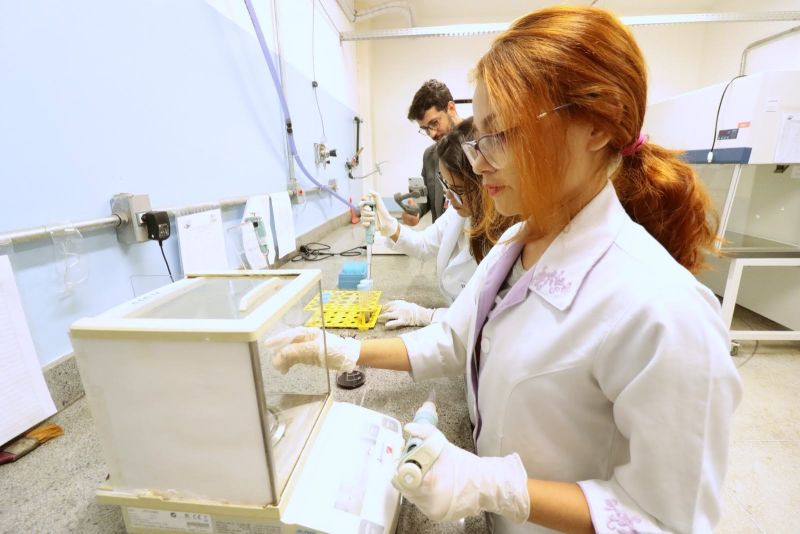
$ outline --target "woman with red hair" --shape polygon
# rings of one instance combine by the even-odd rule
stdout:
[[[645,62],[629,30],[607,11],[585,7],[553,7],[530,13],[497,38],[477,65],[473,111],[479,138],[462,145],[499,213],[525,221],[507,230],[440,322],[394,339],[357,341],[329,336],[328,363],[341,368],[357,364],[412,371],[415,380],[466,372],[477,456],[452,445],[431,425],[409,423],[406,431],[424,440],[417,457],[424,475],[420,486],[396,476],[395,485],[433,520],[453,520],[485,510],[496,532],[710,532],[718,519],[722,483],[726,467],[732,414],[741,396],[740,380],[729,356],[729,340],[716,297],[691,275],[703,265],[703,253],[713,245],[715,230],[708,197],[691,168],[641,134],[647,94]],[[287,346],[274,357],[282,366],[313,349]]]

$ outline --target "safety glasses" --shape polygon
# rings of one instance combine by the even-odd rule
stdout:
[[[482,155],[488,164],[496,169],[500,169],[504,167],[507,161],[505,137],[508,130],[482,135],[478,139],[461,143],[461,147],[474,170],[480,156]]]
[[[475,140],[463,142],[461,146],[471,165],[475,167],[480,156],[483,156],[487,163],[495,169],[501,169],[507,164],[506,143],[506,134],[514,129],[510,128],[503,131],[486,134],[481,136]],[[544,112],[537,115],[537,119],[541,119],[547,115],[556,112],[572,105],[572,103],[567,103],[558,106],[548,112]]]
[[[463,204],[461,198],[464,193],[463,189],[451,186],[444,180],[443,176],[440,171],[437,171],[437,177],[442,186],[444,191],[450,195],[452,199],[460,205]]]

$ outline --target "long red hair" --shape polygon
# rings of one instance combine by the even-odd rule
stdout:
[[[619,156],[621,150],[638,139],[646,110],[647,84],[646,69],[642,54],[631,33],[613,14],[599,8],[559,6],[535,11],[515,21],[508,30],[499,36],[478,63],[474,75],[486,85],[489,98],[501,124],[515,126],[506,134],[511,163],[521,177],[522,216],[526,221],[524,239],[529,240],[556,230],[569,222],[570,215],[562,206],[560,182],[567,168],[566,129],[569,122],[577,120],[591,124],[611,136],[606,149],[609,163]],[[677,261],[691,271],[699,271],[704,265],[703,251],[713,247],[717,222],[708,194],[691,168],[678,158],[679,153],[647,142],[636,153],[623,157],[612,179],[621,202],[629,215],[659,241]],[[550,111],[564,104],[571,104],[555,113]]]

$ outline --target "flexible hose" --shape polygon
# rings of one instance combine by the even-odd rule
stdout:
[[[268,65],[269,71],[279,97],[280,104],[285,122],[290,151],[293,158],[302,172],[308,179],[322,190],[328,191],[336,198],[350,208],[359,211],[356,207],[334,191],[331,187],[318,182],[308,171],[299,156],[297,150],[293,135],[291,118],[283,90],[274,63],[272,59],[263,34],[262,29],[251,0],[243,0],[247,9],[255,31],[261,49],[264,57]]]

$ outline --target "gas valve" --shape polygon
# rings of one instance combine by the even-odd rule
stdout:
[[[336,157],[337,155],[336,148],[328,149],[324,143],[315,143],[314,146],[315,159],[315,163],[317,166],[322,165],[324,169],[330,162],[330,157]]]

